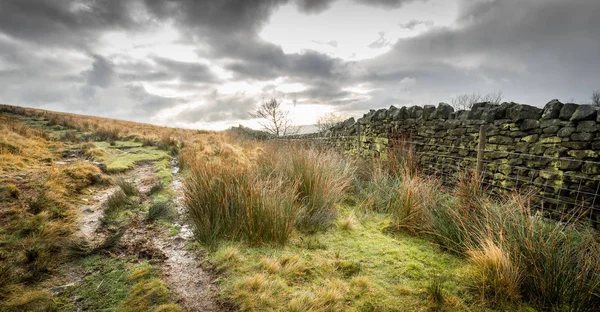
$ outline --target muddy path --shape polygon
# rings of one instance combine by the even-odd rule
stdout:
[[[222,311],[217,301],[217,288],[215,284],[216,275],[200,266],[204,257],[199,252],[185,248],[187,244],[192,242],[193,236],[191,229],[185,220],[184,208],[181,203],[183,195],[182,184],[182,177],[176,163],[172,163],[173,168],[172,172],[173,178],[170,187],[176,195],[172,203],[176,209],[177,213],[173,223],[179,230],[177,234],[173,236],[167,235],[164,230],[148,224],[141,219],[134,219],[130,224],[121,242],[129,254],[133,254],[142,259],[150,260],[160,267],[163,280],[176,295],[184,311]],[[148,165],[142,165],[130,174],[128,180],[134,183],[141,195],[147,193],[151,186],[148,181],[155,181],[153,166]],[[152,198],[141,196],[142,201],[149,202]]]

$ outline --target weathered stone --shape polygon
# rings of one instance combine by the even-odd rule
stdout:
[[[539,139],[539,135],[535,134],[531,135],[529,135],[522,138],[520,139],[523,141],[529,143],[534,143],[538,141]]]
[[[586,149],[590,145],[589,142],[578,142],[570,141],[568,142],[562,142],[561,145],[567,148],[572,149]]]
[[[422,116],[423,120],[430,120],[432,115],[435,110],[435,106],[431,105],[424,105],[423,109],[423,113]]]
[[[391,119],[394,120],[398,121],[406,119],[408,115],[406,107],[402,107],[390,113],[388,110],[388,114],[389,114]]]
[[[559,118],[562,120],[570,120],[574,113],[577,109],[579,105],[577,104],[571,103],[567,103],[565,104],[564,104],[560,111]]]
[[[451,114],[454,112],[454,108],[448,104],[446,103],[439,103],[438,107],[434,110],[432,114],[431,119],[449,119]]]
[[[571,140],[576,141],[590,141],[593,139],[594,135],[591,133],[576,133],[578,132],[574,133],[570,136]]]
[[[520,142],[515,145],[515,151],[521,153],[527,153],[529,150],[529,144],[525,142]]]
[[[514,139],[504,136],[490,136],[492,137],[488,137],[488,142],[494,144],[512,144],[514,143]]]
[[[542,114],[541,119],[545,120],[548,119],[552,119],[559,118],[561,109],[562,109],[563,105],[560,101],[559,101],[555,99],[546,104],[544,107]]]
[[[409,118],[416,119],[421,117],[422,116],[423,108],[422,108],[418,106],[411,106],[413,107],[409,107],[407,110],[409,117]]]
[[[507,118],[512,120],[517,121],[525,119],[539,119],[542,113],[542,109],[530,105],[520,104],[522,105],[517,105],[509,107],[506,112]]]
[[[567,149],[563,147],[550,147],[546,149],[543,155],[547,157],[560,157],[564,156],[567,151]]]
[[[562,178],[563,172],[559,170],[541,170],[539,173],[539,177],[540,177],[547,180],[554,180]]]
[[[506,158],[509,154],[508,152],[496,151],[488,151],[490,152],[486,152],[484,156],[485,156],[486,159],[493,159]]]
[[[505,134],[512,138],[521,138],[525,136],[527,136],[528,133],[527,132],[519,131],[512,131]],[[494,131],[497,133],[492,134],[491,131],[488,130],[487,135],[488,133],[488,136],[496,135],[500,134],[499,131]]]
[[[567,123],[564,121],[559,120],[561,119],[546,119],[548,120],[543,120],[540,122],[540,126],[541,128],[545,128],[555,126],[563,126]]]
[[[356,123],[355,119],[352,117],[348,119],[343,122],[343,126],[346,128],[350,128],[352,126]]]
[[[378,109],[374,114],[372,118],[375,121],[380,121],[385,119],[387,114],[387,110],[385,109]]]
[[[542,132],[545,134],[556,134],[560,128],[559,126],[549,126],[551,127],[544,128]]]
[[[557,135],[564,138],[566,137],[570,137],[570,136],[574,131],[575,133],[576,128],[574,127],[565,127],[559,130],[558,129]]]
[[[547,137],[545,138],[541,138],[539,141],[539,143],[552,144],[561,143],[562,141],[563,140],[559,137]]]
[[[592,144],[592,146],[591,144],[593,150],[600,150],[600,140],[596,139]]]
[[[530,149],[531,154],[536,155],[541,155],[545,152],[546,148],[546,146],[542,144],[539,143],[537,144],[532,145],[531,150]]]
[[[582,169],[581,171],[585,174],[592,175],[596,175],[600,174],[600,167],[598,164],[594,163],[585,163],[584,165],[583,163]]]
[[[596,118],[596,108],[590,105],[581,105],[577,107],[577,108],[570,119],[571,121],[590,120],[595,120]]]
[[[596,132],[597,129],[596,122],[592,120],[586,120],[584,121],[580,121],[577,125],[577,132],[589,132],[591,133]]]
[[[557,164],[560,169],[563,170],[576,170],[580,168],[582,164],[582,162],[578,160],[562,159],[560,159]]]
[[[578,159],[590,158],[594,158],[598,157],[598,153],[594,152],[596,151],[588,150],[570,150],[572,151],[568,151],[568,155]]]
[[[518,166],[523,164],[523,160],[519,158],[513,158],[509,159],[509,160],[508,164],[512,166]]]
[[[539,121],[534,119],[525,119],[521,121],[519,125],[520,130],[525,131],[533,129],[538,128],[540,125]]]

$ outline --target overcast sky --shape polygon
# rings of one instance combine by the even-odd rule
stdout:
[[[1,0],[0,5],[0,103],[10,104],[177,126],[210,129],[223,129],[233,125],[257,126],[248,113],[265,98],[277,97],[294,115],[298,124],[310,124],[325,113],[334,112],[346,116],[359,116],[370,109],[449,102],[458,93],[503,91],[505,100],[541,106],[555,97],[563,101],[588,102],[593,90],[600,89],[600,0],[223,0],[205,1],[183,0],[164,1],[156,0]]]

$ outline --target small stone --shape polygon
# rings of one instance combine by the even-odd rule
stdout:
[[[582,167],[582,172],[585,174],[592,175],[596,175],[600,174],[600,166],[594,163],[585,163]]]

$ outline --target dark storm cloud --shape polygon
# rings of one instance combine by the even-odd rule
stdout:
[[[599,87],[600,56],[600,0],[462,0],[458,20],[450,27],[434,27],[432,21],[403,21],[398,26],[409,29],[425,26],[431,27],[417,36],[388,42],[383,33],[371,45],[374,49],[393,44],[389,52],[374,59],[350,62],[314,51],[286,54],[281,47],[264,40],[258,35],[276,9],[293,1],[301,12],[317,14],[332,7],[337,0],[238,0],[216,1],[173,0],[97,1],[5,0],[0,3],[0,100],[20,104],[42,106],[48,103],[64,110],[110,115],[115,107],[122,108],[119,117],[147,118],[164,108],[186,103],[187,99],[161,97],[150,94],[140,85],[147,82],[181,91],[210,90],[221,81],[211,69],[211,64],[188,62],[152,56],[145,59],[124,55],[99,55],[101,37],[111,31],[129,34],[145,30],[158,23],[172,22],[186,44],[198,47],[199,56],[232,72],[232,80],[267,81],[284,77],[285,81],[304,84],[308,89],[291,94],[301,102],[330,104],[347,112],[392,105],[423,104],[418,98],[435,98],[442,102],[455,93],[470,92],[504,91],[507,99],[540,105],[553,98],[583,97]],[[228,96],[209,91],[199,106],[176,117],[186,121],[222,121],[248,118],[247,111],[254,107],[257,99],[241,94]],[[365,5],[394,8],[419,0],[350,0]],[[358,94],[347,87],[362,84],[371,91]],[[275,92],[276,87],[268,87],[265,92]]]
[[[332,4],[339,0],[296,0],[296,3],[300,11],[308,14],[312,14],[319,13],[328,9]],[[351,0],[354,2],[372,6],[379,6],[389,8],[396,8],[401,6],[405,3],[417,1],[418,0]]]
[[[94,40],[96,36],[104,31],[114,29],[127,29],[136,27],[138,23],[132,14],[138,2],[133,1],[107,0],[103,1],[73,0],[58,1],[52,0],[2,0],[0,4],[0,31],[10,36],[24,40],[34,41],[47,46],[66,45],[84,46],[90,41]]]
[[[87,77],[87,84],[90,86],[96,86],[104,88],[108,87],[112,82],[114,77],[114,73],[111,62],[106,59],[98,55],[93,55],[94,61],[91,70],[84,72]]]
[[[180,122],[187,122],[191,123],[200,122],[216,122],[232,120],[245,120],[250,119],[249,111],[252,111],[255,107],[257,102],[256,99],[249,97],[242,93],[231,95],[220,95],[215,91],[206,97],[204,102],[200,106],[184,110],[173,119],[173,121]]]

